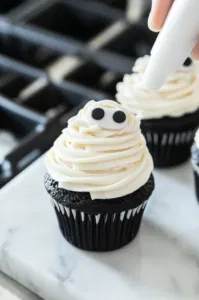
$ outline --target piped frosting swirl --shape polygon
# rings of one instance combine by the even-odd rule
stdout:
[[[45,161],[47,169],[52,178],[59,182],[59,187],[69,190],[79,192],[89,192],[92,199],[108,199],[125,196],[137,190],[147,182],[151,174],[153,167],[152,159],[145,144],[145,140],[140,131],[140,120],[127,109],[121,107],[118,103],[108,100],[98,102],[91,101],[74,117],[69,120],[68,125],[63,131],[47,154]],[[105,112],[103,117],[102,109]]]
[[[116,97],[118,102],[122,104],[124,107],[128,107],[132,112],[136,114],[142,119],[155,119],[168,116],[171,117],[179,117],[195,111],[199,108],[199,81],[198,74],[199,72],[197,63],[193,63],[189,66],[184,66],[173,74],[167,78],[167,80],[163,86],[157,91],[148,90],[141,88],[141,84],[143,76],[150,58],[149,56],[146,56],[137,60],[133,69],[133,74],[124,76],[123,82],[117,84],[117,93]]]

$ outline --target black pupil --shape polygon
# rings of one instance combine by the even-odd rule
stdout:
[[[188,57],[185,61],[183,65],[188,67],[188,66],[192,65],[192,59]]]
[[[126,120],[126,116],[124,112],[122,111],[116,111],[113,115],[113,120],[117,123],[122,123]]]
[[[104,110],[101,108],[95,108],[92,112],[92,118],[96,120],[100,120],[103,119],[103,118],[105,114]]]

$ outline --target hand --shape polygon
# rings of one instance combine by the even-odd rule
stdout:
[[[162,28],[166,19],[170,9],[174,1],[175,0],[152,0],[152,7],[148,22],[149,27],[152,31],[159,32]],[[199,41],[193,50],[192,53],[192,54],[195,59],[199,60]]]

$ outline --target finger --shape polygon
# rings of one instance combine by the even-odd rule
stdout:
[[[199,60],[199,41],[194,48],[192,52],[192,55],[194,59]]]
[[[169,11],[174,1],[175,0],[152,0],[152,7],[151,12],[149,16],[148,24],[150,29],[157,32],[160,31],[165,21]]]

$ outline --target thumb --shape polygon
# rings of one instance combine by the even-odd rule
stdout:
[[[192,52],[192,55],[195,60],[199,60],[199,41],[194,48]]]

